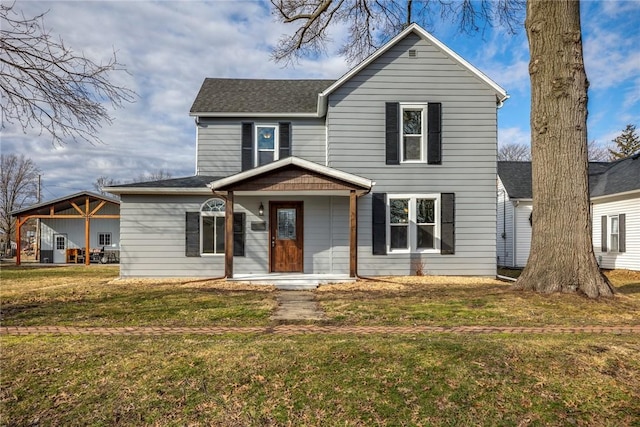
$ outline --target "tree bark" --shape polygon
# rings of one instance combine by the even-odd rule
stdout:
[[[528,0],[525,25],[530,46],[531,117],[533,216],[531,250],[527,265],[514,287],[547,293],[556,292],[580,292],[592,298],[613,295],[614,289],[598,267],[592,245],[592,226],[588,187],[587,134],[587,93],[588,83],[584,66],[582,49],[579,0]]]

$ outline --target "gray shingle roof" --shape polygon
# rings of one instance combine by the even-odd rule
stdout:
[[[190,111],[192,113],[246,113],[315,113],[317,109],[318,95],[336,81],[334,80],[283,80],[206,78],[203,83]]]
[[[589,162],[589,178],[590,196],[595,197],[616,194],[640,189],[640,153],[628,158],[609,163],[603,162]],[[501,161],[498,164],[498,174],[510,198],[519,199],[532,199],[531,162]]]
[[[221,179],[223,177],[197,175],[195,176],[185,177],[154,181],[116,185],[111,186],[108,188],[187,188],[206,188],[206,185],[214,181]]]

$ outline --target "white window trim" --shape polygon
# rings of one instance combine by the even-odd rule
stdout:
[[[220,200],[224,202],[226,207],[226,201],[214,197],[206,201],[201,205],[199,222],[200,220],[200,255],[205,257],[212,256],[217,257],[225,255],[224,250],[220,253],[212,252],[214,253],[209,252],[205,253],[204,250],[204,239],[203,235],[204,225],[204,217],[225,217],[225,211],[203,211],[203,209],[208,202],[215,199]],[[215,227],[214,223],[214,246],[215,244]]]
[[[607,242],[607,252],[614,253],[619,253],[620,231],[619,215],[617,214],[615,215],[609,215],[608,218]],[[617,220],[618,228],[617,233],[613,233],[613,227],[612,223],[614,218]],[[612,237],[614,234],[618,236],[618,244],[614,249],[614,245],[612,243]]]
[[[254,123],[254,139],[253,143],[254,151],[254,167],[259,167],[259,153],[260,151],[258,147],[258,128],[274,128],[274,157],[273,161],[279,160],[279,124],[267,123]]]
[[[387,253],[391,254],[402,253],[440,253],[440,248],[441,234],[440,230],[441,216],[441,196],[439,192],[435,194],[388,194],[386,204],[386,239]],[[405,249],[391,249],[390,202],[395,199],[409,199],[409,248]],[[418,199],[430,199],[435,201],[434,209],[435,213],[434,236],[434,248],[424,249],[417,249],[417,242],[416,205]]]
[[[98,246],[111,246],[113,242],[112,235],[112,233],[110,232],[98,232]],[[100,239],[101,235],[108,235],[109,237],[109,244],[104,244],[100,243]]]
[[[427,163],[426,146],[427,125],[426,118],[427,120],[428,103],[400,103],[400,143],[400,163]],[[403,118],[404,116],[403,111],[406,109],[410,109],[414,110],[419,109],[422,111],[421,120],[422,125],[421,142],[421,158],[418,160],[404,160],[404,125]]]

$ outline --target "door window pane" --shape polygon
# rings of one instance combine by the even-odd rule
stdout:
[[[61,250],[65,249],[65,238],[62,236],[57,236],[56,239],[56,248],[57,250]]]
[[[284,208],[277,210],[277,238],[280,240],[296,240],[296,208]]]

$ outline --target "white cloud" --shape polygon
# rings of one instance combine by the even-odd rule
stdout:
[[[530,133],[528,129],[524,129],[517,127],[510,127],[508,128],[499,128],[498,135],[498,145],[501,146],[508,144],[530,145]]]
[[[348,69],[344,61],[333,54],[346,35],[346,26],[333,26],[331,35],[335,43],[327,49],[329,56],[303,60],[294,68],[285,68],[270,61],[270,50],[282,35],[292,32],[292,27],[273,21],[265,1],[17,1],[16,6],[32,15],[50,10],[44,21],[53,34],[61,36],[67,45],[99,62],[107,60],[114,50],[129,72],[112,74],[112,80],[136,91],[140,96],[137,101],[113,112],[114,123],[103,127],[98,134],[105,144],[95,146],[72,143],[55,149],[47,136],[34,131],[26,135],[10,126],[2,130],[2,152],[25,153],[42,169],[46,197],[56,197],[83,189],[91,189],[94,179],[103,175],[125,181],[145,172],[167,169],[175,176],[193,175],[195,159],[195,130],[193,120],[187,113],[205,77],[271,78],[340,78]],[[589,132],[595,135],[608,135],[618,131],[619,124],[606,119],[609,115],[632,122],[640,117],[638,102],[640,82],[640,42],[637,29],[629,30],[630,25],[613,25],[609,19],[622,20],[638,13],[637,2],[596,3],[588,2],[588,7],[605,10],[599,14],[584,14],[585,40],[585,59],[594,92],[604,91],[620,105],[596,104],[590,114],[590,124],[604,127]],[[451,23],[436,22],[434,34],[507,90],[513,96],[500,111],[499,143],[529,143],[528,119],[528,49],[524,33],[514,37],[491,31],[476,36],[460,35]]]

